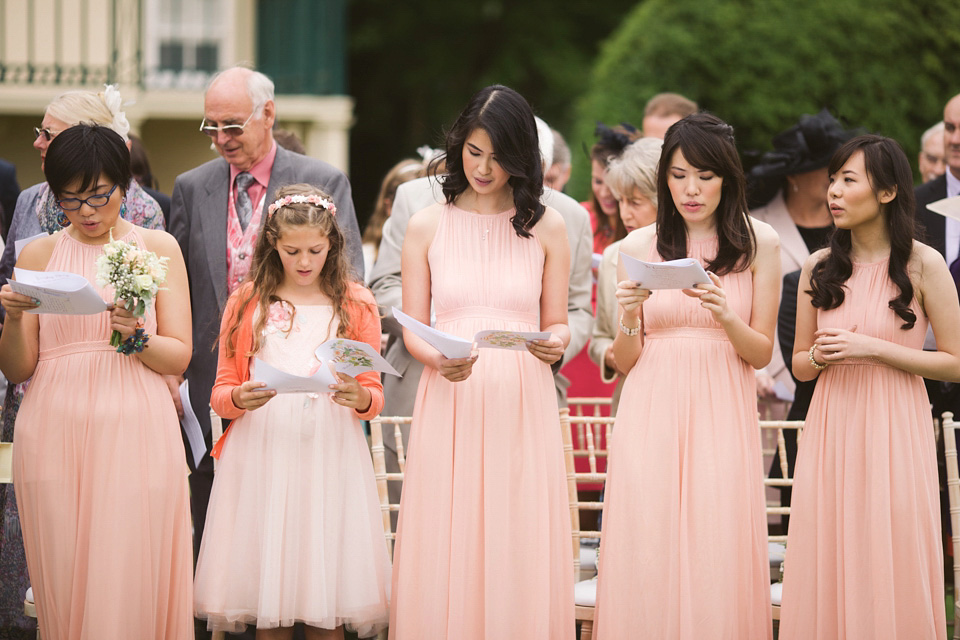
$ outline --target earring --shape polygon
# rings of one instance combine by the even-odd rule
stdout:
[[[793,186],[793,190],[795,193],[799,191],[799,188],[797,184],[795,183],[791,186]]]
[[[125,202],[123,202],[119,213],[119,217],[125,220],[126,220],[127,209],[126,206]]]
[[[71,224],[69,219],[66,215],[64,211],[61,207],[57,206],[56,208],[57,214],[57,221],[58,225],[62,228],[66,228]]]

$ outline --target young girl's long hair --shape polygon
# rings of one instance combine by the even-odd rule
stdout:
[[[262,333],[269,315],[269,306],[275,302],[286,302],[275,293],[284,280],[285,273],[276,245],[281,234],[292,228],[304,226],[317,230],[329,239],[329,249],[318,280],[318,287],[330,300],[339,320],[336,337],[349,337],[350,318],[345,302],[353,300],[348,294],[352,271],[346,256],[345,240],[332,212],[324,207],[308,203],[289,203],[277,208],[273,214],[269,214],[258,238],[251,269],[247,279],[253,285],[239,290],[243,292],[236,306],[235,319],[225,332],[227,356],[233,357],[235,351],[237,334],[242,323],[244,310],[254,298],[258,297],[259,315],[253,330],[253,343],[251,355],[259,351],[262,345]],[[277,200],[290,196],[318,196],[332,202],[332,198],[317,188],[307,184],[295,184],[279,188],[275,196]],[[288,330],[292,328],[295,315],[294,309]]]
[[[668,183],[674,154],[679,149],[688,163],[699,170],[712,172],[723,179],[721,200],[715,213],[718,239],[718,253],[708,265],[708,269],[719,275],[744,270],[751,265],[756,252],[756,237],[747,217],[744,174],[735,144],[733,128],[712,114],[698,113],[686,117],[672,125],[668,130],[664,142],[658,172],[657,252],[666,261],[688,257],[687,235],[685,223],[672,198]]]
[[[446,171],[443,175],[442,187],[447,203],[451,203],[470,186],[463,168],[462,152],[465,141],[473,130],[482,129],[490,136],[498,164],[510,176],[508,182],[513,191],[515,213],[511,221],[517,235],[524,238],[532,237],[530,231],[543,215],[546,207],[539,201],[543,190],[543,169],[533,111],[525,99],[517,92],[503,85],[492,85],[481,90],[474,95],[447,134],[445,153],[431,161],[428,173],[432,174],[437,164],[446,161]]]
[[[878,135],[861,135],[847,142],[836,151],[831,160],[828,171],[831,176],[836,176],[846,162],[857,152],[862,152],[868,180],[875,195],[884,190],[895,190],[894,200],[880,206],[891,245],[887,274],[900,291],[899,295],[890,300],[888,305],[904,322],[900,329],[910,330],[916,322],[916,314],[909,308],[915,292],[908,274],[908,263],[913,250],[915,205],[912,172],[906,156],[897,141]],[[833,309],[843,303],[845,283],[852,274],[851,244],[851,230],[837,228],[831,236],[829,253],[812,268],[809,294],[814,308]]]

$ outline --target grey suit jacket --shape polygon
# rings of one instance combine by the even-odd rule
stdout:
[[[209,400],[216,374],[217,360],[216,346],[222,313],[227,299],[227,217],[230,167],[224,159],[218,158],[180,175],[175,181],[169,225],[169,230],[179,243],[188,272],[193,322],[193,356],[185,374],[190,383],[190,399],[205,434],[209,435]],[[321,188],[331,195],[337,208],[336,219],[346,239],[347,254],[362,282],[363,266],[360,237],[349,181],[343,173],[325,162],[288,151],[278,146],[264,205],[262,221],[266,220],[266,208],[280,186],[296,183],[308,183]]]
[[[390,314],[391,307],[401,308],[401,255],[403,240],[409,220],[414,213],[444,199],[438,181],[430,178],[421,178],[402,184],[397,190],[389,223],[385,228],[377,259],[371,274],[371,287],[382,312],[387,315],[383,322],[384,329],[393,336],[385,357],[404,377],[384,376],[385,404],[382,415],[411,415],[416,392],[423,366],[406,351],[398,326]],[[586,344],[592,331],[593,319],[591,308],[591,274],[592,236],[588,213],[576,201],[562,193],[546,188],[541,201],[557,210],[564,219],[571,251],[571,259],[568,298],[568,324],[571,334],[571,340],[564,354],[563,362],[570,361]],[[394,446],[391,438],[388,447]]]

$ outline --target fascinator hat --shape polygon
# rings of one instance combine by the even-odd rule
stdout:
[[[815,115],[803,114],[797,124],[778,134],[772,140],[773,150],[763,154],[759,161],[748,173],[748,189],[751,193],[751,205],[760,200],[759,205],[768,202],[783,184],[783,179],[788,176],[826,168],[835,152],[843,143],[861,133],[859,129],[846,129],[826,108]]]

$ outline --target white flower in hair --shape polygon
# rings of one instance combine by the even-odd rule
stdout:
[[[103,102],[113,116],[113,120],[109,126],[127,141],[130,128],[129,122],[123,110],[123,100],[116,84],[106,84],[103,92],[99,93]]]

